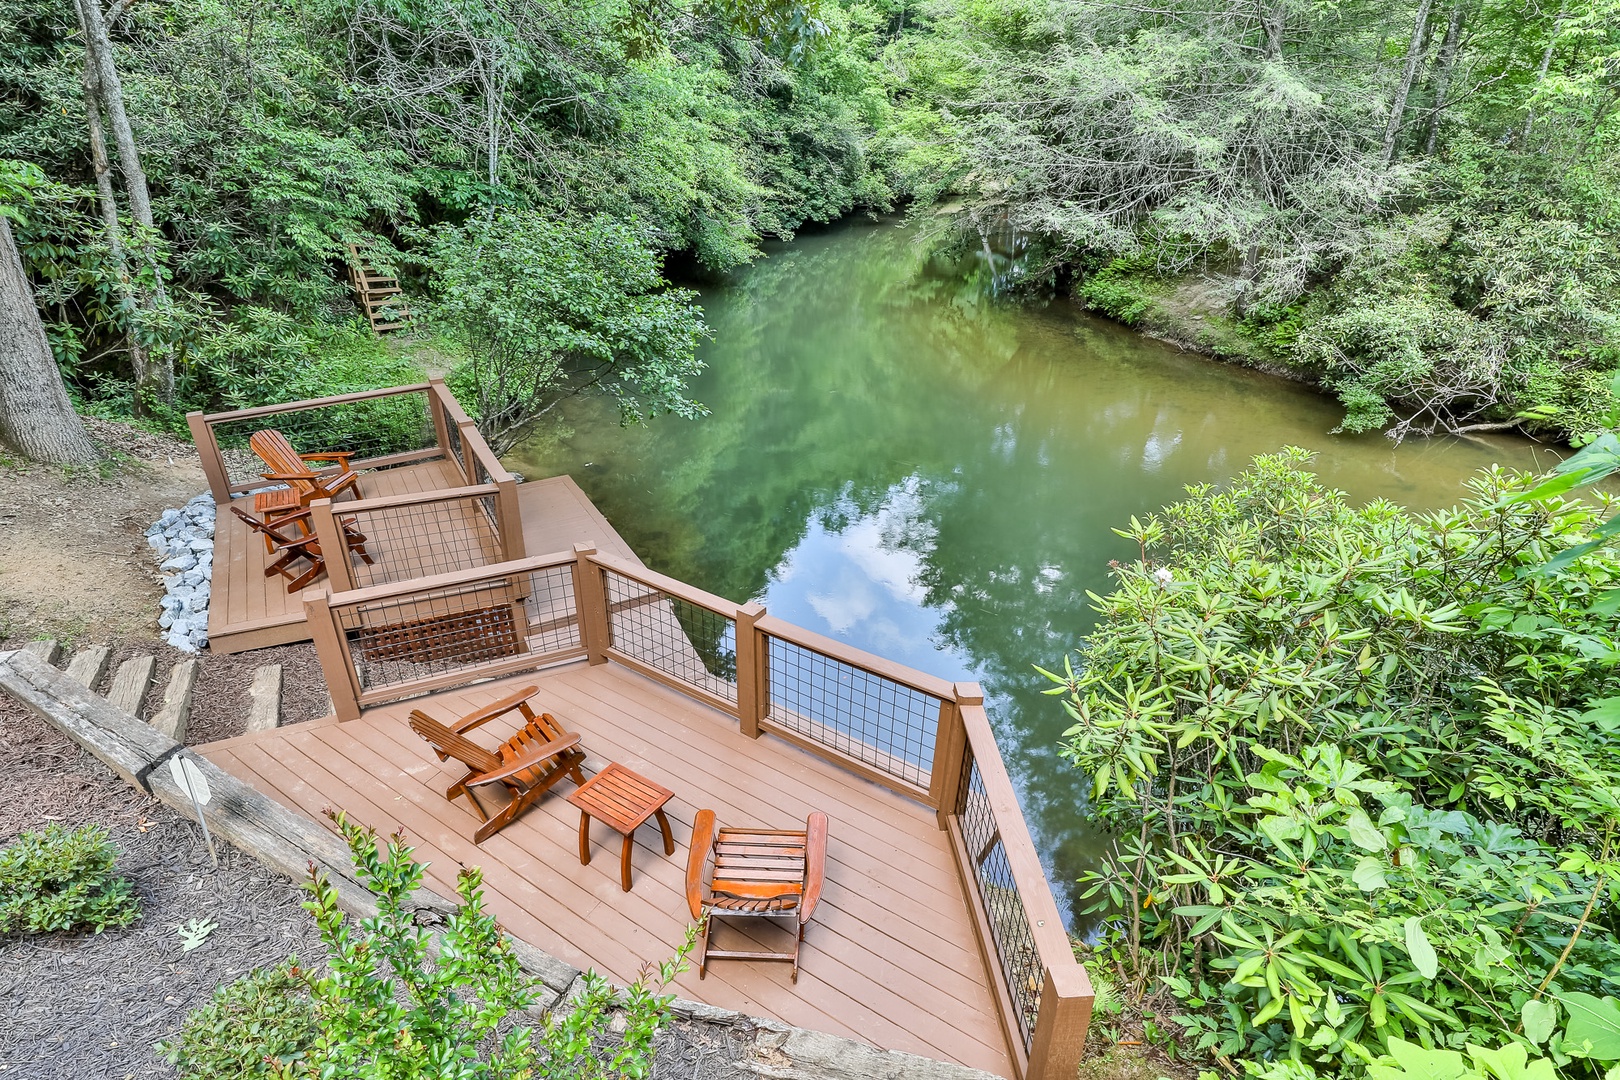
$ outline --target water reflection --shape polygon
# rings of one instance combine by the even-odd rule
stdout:
[[[1224,479],[1255,455],[1291,443],[1315,448],[1324,479],[1363,500],[1383,495],[1422,509],[1455,502],[1463,477],[1492,460],[1537,465],[1531,444],[1512,440],[1411,442],[1397,449],[1379,436],[1330,436],[1338,410],[1305,388],[1187,355],[1060,305],[1021,308],[988,301],[986,276],[928,257],[890,225],[854,225],[789,244],[703,298],[715,334],[696,393],[713,411],[702,421],[663,419],[625,430],[601,401],[571,402],[564,423],[513,454],[509,464],[532,477],[570,471],[650,566],[734,600],[758,599],[779,617],[938,675],[982,682],[997,736],[1060,899],[1103,842],[1084,820],[1083,783],[1056,752],[1066,718],[1030,665],[1059,663],[1092,623],[1087,591],[1107,591],[1107,562],[1131,551],[1110,529],[1178,497],[1184,484]]]

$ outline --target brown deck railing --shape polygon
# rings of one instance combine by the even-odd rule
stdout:
[[[300,453],[311,454],[339,450],[353,452],[352,469],[380,469],[448,457],[455,460],[469,484],[512,479],[498,466],[484,480],[473,460],[475,445],[489,451],[473,424],[440,379],[429,382],[211,414],[188,413],[188,422],[214,500],[222,506],[235,496],[266,486],[263,463],[248,449],[248,438],[256,431],[270,427],[283,432]]]
[[[1070,1080],[1079,1062],[1093,1004],[1090,983],[1072,950],[975,685],[942,680],[771,617],[757,604],[740,605],[582,544],[572,551],[369,589],[306,593],[306,608],[338,717],[353,720],[369,705],[580,657],[623,664],[733,716],[744,734],[779,736],[934,809],[949,838],[1019,1080]]]

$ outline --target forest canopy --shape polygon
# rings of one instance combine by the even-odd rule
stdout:
[[[238,369],[208,357],[319,349],[355,315],[343,282],[349,247],[403,279],[428,313],[444,282],[432,255],[442,231],[541,218],[565,235],[616,222],[655,263],[719,272],[754,259],[760,243],[852,212],[912,208],[931,239],[972,250],[1025,252],[1006,276],[1025,288],[1071,290],[1092,308],[1245,361],[1283,367],[1340,396],[1347,430],[1464,431],[1520,425],[1578,439],[1610,405],[1609,376],[1620,363],[1620,109],[1620,13],[1613,0],[1188,0],[592,0],[312,0],[240,7],[215,0],[0,1],[0,158],[39,170],[16,229],[58,359],[83,406],[163,418],[230,397]],[[594,380],[591,359],[559,351],[544,359],[560,376],[532,401],[531,415]],[[676,334],[661,369],[684,369]]]

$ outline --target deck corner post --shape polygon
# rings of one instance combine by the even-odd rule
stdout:
[[[509,475],[497,481],[498,492],[496,498],[497,514],[504,561],[516,561],[527,557],[520,503],[519,503],[516,480]]]
[[[957,812],[967,750],[967,737],[961,709],[982,707],[983,693],[978,683],[955,683],[953,697],[941,700],[929,788],[929,801],[935,807],[938,826],[942,831],[946,830],[949,817]]]
[[[1050,966],[1045,971],[1037,1021],[1031,1039],[1027,1071],[1023,1080],[1069,1080],[1076,1075],[1084,1051],[1094,999],[1089,982],[1080,966],[1076,964],[1080,978],[1060,980],[1067,986],[1061,986]]]
[[[766,614],[766,607],[757,603],[749,603],[738,608],[735,620],[736,682],[738,715],[742,734],[757,739],[760,735],[760,721],[768,710],[768,638],[756,628],[758,620]]]
[[[205,415],[200,410],[187,413],[187,422],[193,442],[197,449],[204,474],[217,507],[224,508],[231,500],[230,485],[223,461],[212,427],[207,422]]]
[[[591,559],[598,551],[592,543],[575,543],[574,548],[576,559],[574,566],[574,590],[582,645],[586,648],[589,665],[599,665],[608,661],[607,651],[611,646],[611,630],[602,571]]]
[[[343,645],[341,632],[330,609],[329,597],[325,588],[310,588],[302,594],[307,622],[337,718],[341,721],[360,719],[357,680]]]
[[[429,391],[427,397],[428,409],[435,434],[436,443],[446,458],[453,458],[450,447],[448,428],[445,418],[446,412],[443,404],[449,392],[443,377],[435,376],[429,378]]]
[[[355,585],[348,547],[333,511],[331,499],[317,499],[310,503],[311,520],[323,558],[331,592],[345,592],[354,589]]]

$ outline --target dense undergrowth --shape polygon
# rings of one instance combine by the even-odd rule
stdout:
[[[1054,686],[1074,717],[1066,752],[1091,781],[1091,813],[1118,837],[1111,858],[1090,877],[1089,897],[1113,927],[1089,962],[1116,975],[1128,999],[1168,1000],[1195,1055],[1270,1077],[1459,1075],[1603,1077],[1620,1057],[1620,563],[1612,548],[1585,545],[1606,517],[1588,502],[1526,497],[1533,479],[1494,468],[1478,475],[1458,508],[1421,517],[1382,500],[1360,508],[1316,482],[1303,450],[1261,458],[1229,487],[1191,487],[1188,498],[1120,531],[1141,545],[1138,560],[1115,566],[1116,591],[1097,599],[1102,621]],[[1481,1065],[1470,1047],[1508,1055]]]

